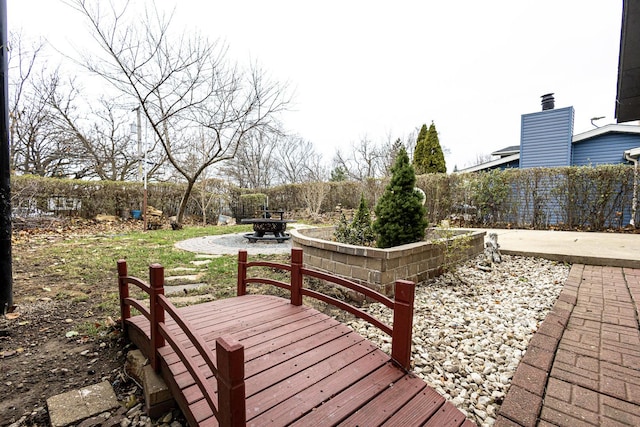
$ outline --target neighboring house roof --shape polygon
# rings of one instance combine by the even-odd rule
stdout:
[[[589,139],[606,133],[613,132],[623,133],[640,134],[640,126],[627,125],[613,124],[609,124],[604,126],[581,133],[573,136],[572,141],[574,143]]]
[[[502,157],[499,159],[477,165],[463,169],[458,170],[458,173],[474,172],[489,169],[493,169],[498,167],[504,164],[517,160],[519,160],[521,154],[517,153],[518,154],[513,154],[508,156]]]
[[[491,153],[492,156],[498,156],[503,157],[508,156],[519,153],[520,151],[520,145],[516,145],[512,146],[509,146]]]
[[[510,162],[515,161],[519,161],[520,157],[520,145],[509,146],[491,153],[494,156],[502,156],[498,159],[494,160],[467,168],[458,170],[459,173],[463,173],[494,169]],[[572,144],[578,143],[609,133],[623,133],[640,135],[640,126],[631,125],[610,124],[587,131],[579,134],[573,135],[572,140]],[[640,155],[640,147],[634,149],[625,151],[632,157],[636,157]]]

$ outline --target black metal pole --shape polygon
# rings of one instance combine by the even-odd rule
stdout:
[[[9,146],[9,119],[8,96],[8,42],[7,19],[7,7],[6,0],[0,0],[0,111],[0,312],[3,316],[13,304],[13,291],[11,241],[12,230],[11,215],[11,200]]]

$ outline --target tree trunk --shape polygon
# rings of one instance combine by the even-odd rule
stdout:
[[[181,229],[184,216],[189,198],[195,183],[195,180],[188,180],[187,187],[184,192],[181,200],[176,218],[175,223],[174,229]]]

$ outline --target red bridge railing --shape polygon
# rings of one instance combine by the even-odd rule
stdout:
[[[245,426],[246,418],[244,373],[244,347],[231,336],[223,336],[216,339],[216,363],[212,357],[212,350],[164,294],[164,268],[158,264],[152,264],[149,268],[150,284],[128,274],[126,261],[118,260],[118,277],[122,325],[125,334],[127,330],[126,320],[131,317],[131,306],[139,311],[150,323],[150,364],[154,370],[160,371],[160,357],[157,349],[169,344],[188,370],[208,403],[220,426]],[[410,369],[411,344],[415,287],[413,282],[398,280],[395,284],[395,299],[393,300],[378,292],[349,280],[307,268],[302,265],[303,254],[301,249],[293,248],[291,265],[264,261],[247,262],[247,251],[239,251],[237,290],[239,296],[246,294],[247,284],[257,283],[274,285],[289,290],[292,305],[301,305],[303,296],[312,297],[342,309],[369,322],[391,336],[392,340],[391,357],[405,369]],[[342,286],[363,294],[370,299],[381,303],[393,310],[393,327],[354,306],[332,297],[304,287],[304,276],[312,277]],[[202,357],[217,380],[217,399],[216,394],[202,373],[187,354],[185,344],[179,341],[177,335],[166,327],[165,315],[171,317]],[[260,266],[281,269],[290,272],[290,283],[259,277],[247,277],[247,269]],[[149,295],[149,309],[140,300],[130,296],[129,285],[134,285]]]
[[[156,371],[160,370],[158,349],[169,344],[187,368],[221,426],[244,426],[246,419],[244,374],[244,347],[231,336],[223,336],[216,339],[216,364],[212,358],[212,350],[198,334],[189,322],[181,316],[175,307],[164,294],[164,268],[158,264],[153,264],[149,267],[150,285],[137,278],[128,275],[126,261],[119,259],[118,264],[120,303],[123,330],[126,334],[126,319],[131,318],[130,307],[134,307],[150,321],[150,352],[148,356],[152,367]],[[216,394],[192,358],[187,355],[185,345],[179,341],[177,335],[166,327],[165,313],[171,317],[204,359],[217,381],[217,402],[215,398]],[[150,295],[149,310],[140,301],[129,296],[129,284],[133,284]]]
[[[393,300],[382,294],[367,287],[346,279],[308,268],[303,267],[303,250],[298,248],[292,248],[290,265],[265,261],[247,261],[247,252],[242,250],[239,253],[237,291],[237,295],[246,295],[247,284],[256,283],[273,285],[290,291],[292,305],[301,305],[303,296],[311,297],[332,305],[350,313],[370,323],[391,336],[392,340],[392,348],[391,357],[399,364],[406,369],[410,369],[414,297],[415,299],[415,283],[404,280],[396,280],[395,285],[395,296]],[[304,287],[304,276],[312,277],[336,284],[364,295],[371,300],[381,303],[393,310],[393,327],[385,323],[356,307],[345,302],[311,289]],[[255,277],[247,277],[247,268],[260,266],[290,271],[290,283],[283,282],[267,278]]]

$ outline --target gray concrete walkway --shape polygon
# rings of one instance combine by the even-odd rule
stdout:
[[[580,232],[510,229],[481,229],[489,233],[494,232],[498,234],[498,241],[502,253],[511,255],[534,256],[576,264],[619,267],[640,268],[640,234],[607,233],[601,232]]]

